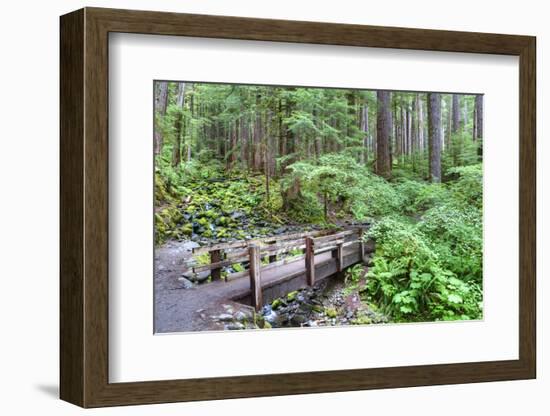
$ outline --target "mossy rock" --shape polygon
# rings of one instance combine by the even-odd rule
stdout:
[[[180,232],[178,229],[178,223],[184,219],[177,207],[172,206],[164,208],[155,214],[154,218],[155,222],[155,244],[159,245],[166,241],[167,237],[177,238],[181,238]]]
[[[329,307],[325,308],[325,314],[330,318],[336,318],[338,314],[336,309],[332,307]]]
[[[219,225],[227,225],[229,221],[227,217],[223,216],[221,216],[217,218],[216,223]]]
[[[298,291],[294,291],[289,293],[288,293],[286,298],[287,298],[288,301],[292,301],[295,300],[298,293]]]
[[[366,316],[360,316],[350,322],[354,325],[364,325],[371,324],[372,322],[370,318]]]
[[[211,209],[204,212],[204,216],[214,220],[219,217],[219,213],[218,213],[214,210]]]
[[[313,305],[312,308],[313,311],[317,313],[322,313],[324,309],[323,308],[322,306],[317,305]]]
[[[210,222],[205,218],[199,218],[197,221],[198,224],[206,228],[209,228],[210,224]]]
[[[188,236],[192,234],[193,230],[193,227],[191,223],[185,223],[180,229],[181,233]]]
[[[163,203],[170,203],[174,201],[174,197],[170,194],[165,183],[162,178],[159,174],[155,174],[155,205],[159,205]]]
[[[228,233],[227,229],[223,228],[218,228],[216,232],[216,237],[219,238],[225,238],[229,237],[229,233]]]

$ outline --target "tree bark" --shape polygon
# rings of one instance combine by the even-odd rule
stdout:
[[[432,182],[441,182],[441,95],[438,93],[428,93],[428,112],[429,134],[429,156],[430,178]]]
[[[262,166],[261,165],[261,142],[262,128],[260,104],[260,95],[258,95],[256,100],[255,119],[254,131],[253,144],[253,171],[260,171]]]
[[[154,127],[154,154],[157,155],[161,153],[163,141],[163,137],[160,124],[160,118],[164,116],[166,112],[168,96],[168,82],[164,81],[155,82],[154,119]]]
[[[475,99],[475,103],[476,125],[476,139],[481,140],[483,136],[483,96],[481,95],[476,95]]]
[[[420,94],[416,94],[416,103],[418,114],[418,128],[417,126],[418,134],[418,146],[419,150],[423,151],[424,147],[424,121],[423,108],[423,104],[421,100]]]
[[[179,165],[181,160],[181,148],[182,136],[184,132],[184,116],[183,112],[185,91],[185,83],[181,82],[183,83],[178,83],[178,86],[176,98],[176,104],[179,110],[176,116],[174,127],[175,134],[174,139],[174,143],[172,151],[172,165],[175,167]],[[190,149],[188,149],[188,154],[190,153]],[[188,155],[189,159],[191,157]]]
[[[390,110],[391,93],[387,91],[377,91],[377,150],[376,173],[385,178],[389,178],[391,175],[391,164],[390,145],[392,125],[391,108]]]
[[[361,161],[363,164],[368,162],[368,146],[369,130],[369,126],[368,103],[365,103],[362,109],[361,116],[361,130],[363,133],[363,148],[361,154]]]
[[[452,119],[451,132],[453,133],[457,133],[460,129],[461,122],[460,117],[459,95],[457,94],[452,94]]]

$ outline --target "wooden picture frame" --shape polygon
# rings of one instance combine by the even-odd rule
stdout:
[[[524,36],[337,24],[92,8],[86,8],[62,16],[60,23],[61,105],[60,232],[60,395],[62,399],[83,407],[91,407],[344,391],[536,378],[536,373],[536,256],[536,152],[535,148],[536,110],[536,41],[534,37]],[[507,55],[518,56],[520,69],[519,114],[520,125],[519,159],[520,163],[519,194],[519,359],[515,360],[348,370],[124,383],[110,383],[108,377],[108,140],[108,36],[110,32],[305,43]]]

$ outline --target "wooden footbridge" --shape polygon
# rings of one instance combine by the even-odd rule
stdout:
[[[208,291],[214,298],[232,300],[251,305],[257,310],[261,309],[262,305],[295,290],[313,285],[317,282],[331,276],[340,274],[345,268],[363,261],[365,256],[374,250],[373,241],[363,242],[364,227],[353,227],[338,232],[317,231],[284,235],[259,239],[212,245],[193,249],[193,255],[209,253],[210,264],[198,265],[189,262],[186,267],[191,267],[195,273],[209,271],[213,282],[198,286],[199,292]],[[222,269],[239,263],[244,270],[222,276]]]

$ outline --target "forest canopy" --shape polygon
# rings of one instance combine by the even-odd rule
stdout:
[[[170,240],[192,239],[202,243],[223,242],[273,234],[292,226],[334,227],[347,223],[369,224],[368,238],[376,240],[376,251],[368,272],[368,284],[361,292],[361,297],[395,321],[478,319],[482,316],[482,179],[483,95],[219,84],[159,81],[154,84],[155,220],[155,242],[159,246]],[[359,274],[351,270],[347,281],[351,287],[358,282]]]

